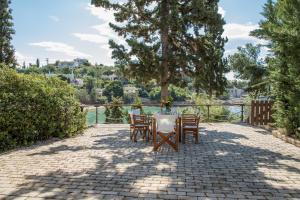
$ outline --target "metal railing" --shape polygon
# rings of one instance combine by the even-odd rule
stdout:
[[[201,118],[201,121],[206,122],[246,122],[248,119],[251,105],[243,104],[199,104],[198,105],[194,104],[175,104],[172,106],[177,109],[178,113],[195,113],[198,111]],[[127,123],[126,117],[126,111],[128,112],[134,104],[96,104],[94,105],[82,105],[81,108],[82,111],[87,111],[87,124],[90,126],[95,124],[110,123],[105,120],[107,117],[104,112],[105,110],[105,106],[113,107],[114,106],[120,106],[123,110],[123,123]],[[161,109],[160,104],[143,104],[142,106],[146,114],[153,114],[159,112]]]

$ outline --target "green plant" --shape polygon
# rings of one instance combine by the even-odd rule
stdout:
[[[0,151],[6,150],[18,146],[31,144],[37,141],[44,140],[53,137],[70,137],[82,132],[84,130],[86,117],[85,113],[81,112],[80,105],[75,99],[75,89],[68,85],[67,83],[56,78],[47,78],[37,75],[31,75],[19,74],[14,70],[2,66],[0,69],[0,86],[1,90],[0,95]]]
[[[101,104],[105,104],[109,101],[108,100],[106,96],[101,96],[97,97],[97,102]]]
[[[112,99],[112,103],[110,105],[106,105],[105,107],[106,123],[122,123],[123,121],[122,103],[123,103],[121,99],[122,98],[118,98],[114,97]]]
[[[103,95],[107,97],[109,102],[112,101],[113,97],[122,97],[124,93],[123,92],[123,86],[121,82],[119,81],[112,81],[108,83],[105,87],[104,92],[103,90]]]
[[[131,105],[131,109],[140,109],[140,113],[143,114],[144,112],[142,104],[142,102],[141,98],[137,95],[135,99],[133,104]]]
[[[170,92],[169,96],[175,101],[184,101],[188,99],[189,95],[187,90],[179,87],[173,86],[175,85],[170,85],[169,90]],[[153,100],[160,101],[161,99],[161,89],[158,87],[156,87],[152,89],[149,94],[150,99]]]
[[[232,115],[232,114],[228,108],[224,106],[212,106],[216,103],[216,99],[212,98],[205,94],[199,94],[196,98],[195,103],[196,101],[196,105],[199,105],[199,109],[201,113],[201,115],[207,122],[207,120],[212,121],[231,121],[236,120],[236,117]],[[209,109],[209,113],[210,115],[208,120],[208,108]]]
[[[84,104],[88,104],[92,101],[91,100],[90,96],[86,90],[87,89],[80,89],[76,91],[76,96],[79,101]]]
[[[275,101],[273,108],[274,113],[272,116],[275,120],[277,127],[281,129],[285,129],[284,132],[288,135],[299,137],[300,117],[300,66],[299,68],[300,58],[299,56],[300,52],[300,39],[299,41],[300,34],[299,29],[300,31],[300,1],[288,0],[272,1],[270,0],[265,4],[263,14],[265,18],[260,23],[259,29],[252,32],[252,35],[256,36],[260,39],[263,39],[269,42],[270,53],[272,51],[272,57],[268,58],[267,61],[268,67],[270,71],[269,79],[271,84],[271,92],[274,97]]]

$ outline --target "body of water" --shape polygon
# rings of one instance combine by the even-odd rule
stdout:
[[[96,122],[96,109],[94,108],[90,108],[92,109],[88,109],[87,116],[87,123],[89,126],[95,124]],[[152,114],[160,112],[160,107],[154,106],[143,106],[144,112],[147,114]],[[99,107],[98,110],[98,122],[101,124],[105,123],[105,108],[103,107]],[[239,106],[226,106],[232,114],[234,114],[239,115],[239,114],[241,111],[241,107]],[[191,107],[177,107],[177,111],[180,113],[192,111],[190,112],[193,113],[193,108]],[[128,106],[124,106],[123,108],[123,112],[130,111],[132,107]],[[127,123],[126,118],[124,115],[123,123]],[[204,116],[207,113],[203,113]]]

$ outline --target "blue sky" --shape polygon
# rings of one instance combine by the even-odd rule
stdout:
[[[71,60],[77,57],[81,57],[86,58],[93,62],[112,65],[113,61],[110,57],[111,52],[108,47],[107,43],[110,38],[114,39],[121,43],[122,39],[117,37],[115,33],[109,29],[108,23],[113,21],[113,16],[111,12],[107,12],[100,8],[96,8],[90,5],[90,0],[12,0],[12,6],[16,33],[14,37],[13,43],[16,50],[16,55],[20,64],[24,61],[28,64],[30,62],[34,63],[38,57],[43,64],[48,57],[51,63],[57,60]],[[241,46],[248,42],[259,43],[257,39],[249,37],[248,32],[258,27],[258,23],[262,18],[261,14],[263,5],[267,0],[221,0],[219,5],[220,7],[219,12],[223,14],[227,23],[225,26],[225,35],[230,39],[226,46],[226,55],[230,54],[235,52],[237,46]]]

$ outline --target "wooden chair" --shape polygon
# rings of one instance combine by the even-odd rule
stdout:
[[[147,138],[147,142],[149,139],[149,134],[150,130],[149,127],[149,123],[147,119],[147,116],[143,115],[132,115],[133,124],[131,125],[132,129],[132,131],[130,133],[130,139],[134,141],[135,142],[137,142],[137,134],[140,133],[143,135],[143,139],[146,139],[146,136]],[[148,138],[147,136],[147,132],[148,134]]]
[[[130,125],[130,137],[132,135],[134,127],[133,115],[140,115],[140,109],[133,109],[135,110],[131,110],[129,113]]]
[[[153,129],[152,127],[153,133],[153,139],[154,151],[157,151],[162,145],[166,143],[170,145],[175,151],[179,151],[179,137],[178,120],[178,116],[174,115],[156,115],[153,119],[152,123],[153,125]]]
[[[185,143],[186,134],[190,134],[189,133],[193,134],[193,135],[195,139],[195,143],[198,143],[199,141],[198,137],[199,127],[200,117],[199,117],[195,115],[182,115],[182,130],[183,138],[182,142]]]

